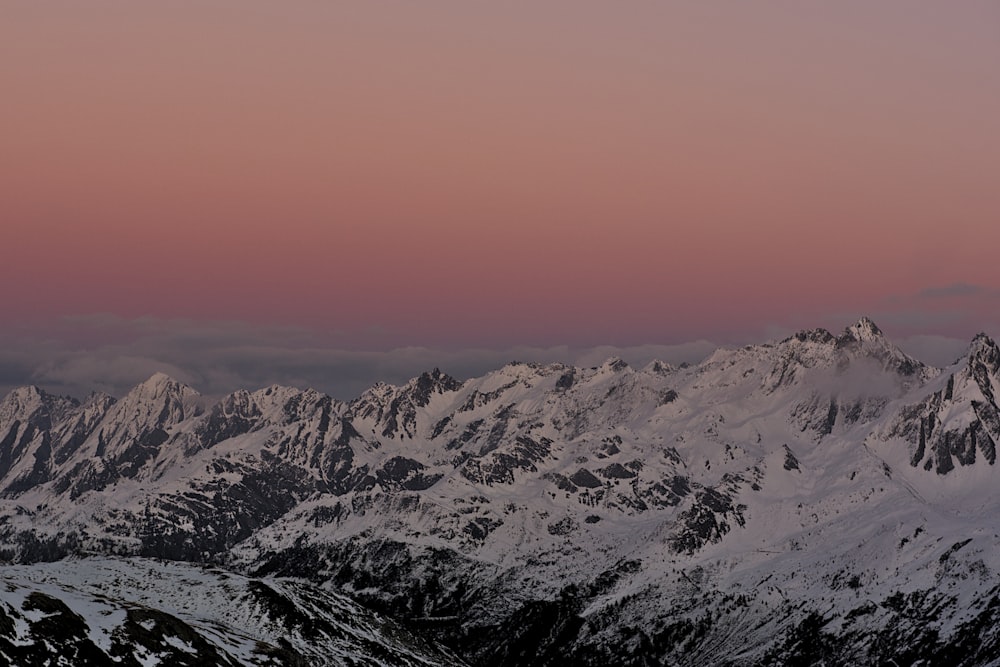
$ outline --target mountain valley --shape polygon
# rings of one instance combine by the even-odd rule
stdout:
[[[44,655],[97,664],[568,665],[1000,664],[1000,486],[995,453],[1000,437],[1000,349],[987,335],[976,336],[963,357],[944,369],[928,366],[904,353],[866,317],[838,334],[817,328],[771,343],[717,351],[698,365],[632,367],[617,358],[593,368],[515,362],[464,383],[435,368],[399,387],[379,383],[348,403],[312,390],[277,386],[235,392],[216,402],[160,373],[118,399],[99,393],[79,402],[32,386],[15,389],[0,402],[0,549],[5,587],[0,599],[0,663],[35,664]]]

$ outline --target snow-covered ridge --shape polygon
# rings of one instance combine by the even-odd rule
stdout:
[[[0,592],[0,617],[12,622],[8,625],[0,624],[0,652],[8,665],[60,664],[101,665],[105,664],[184,665],[256,665],[301,664],[338,666],[348,664],[424,667],[462,665],[461,660],[451,652],[362,607],[346,597],[298,581],[274,578],[246,578],[211,567],[135,559],[92,558],[26,566],[7,566],[3,572],[4,591]]]
[[[315,391],[276,386],[235,392],[208,406],[194,389],[158,374],[117,400],[97,395],[83,403],[50,397],[36,387],[14,390],[0,405],[0,557],[26,563],[71,554],[122,554],[221,564],[245,574],[297,576],[327,584],[414,627],[430,625],[472,664],[525,664],[494,641],[470,639],[468,627],[502,628],[571,662],[620,662],[624,627],[640,628],[649,660],[701,665],[725,658],[754,665],[795,648],[780,641],[792,628],[811,632],[809,609],[829,620],[837,639],[860,627],[865,638],[894,631],[879,646],[896,646],[911,637],[894,625],[907,614],[931,614],[930,592],[947,596],[954,614],[924,619],[943,641],[969,619],[987,613],[960,577],[987,583],[1000,569],[991,517],[1000,507],[995,453],[1000,431],[1000,349],[986,336],[975,337],[965,358],[941,370],[904,354],[867,318],[836,334],[817,328],[775,342],[716,352],[699,365],[676,368],[658,361],[637,369],[616,358],[592,368],[514,363],[463,383],[435,368],[400,386],[377,384],[347,404]],[[570,623],[559,641],[528,633],[545,609],[545,623]],[[743,655],[723,638],[749,632]],[[863,589],[880,611],[859,612]],[[854,645],[837,645],[846,663]],[[896,592],[926,596],[897,602]],[[662,627],[665,617],[682,625]]]

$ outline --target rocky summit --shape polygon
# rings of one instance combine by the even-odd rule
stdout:
[[[208,401],[191,388],[159,373],[118,399],[98,393],[81,402],[29,386],[14,390],[0,402],[0,554],[4,583],[0,598],[0,662],[15,664],[216,665],[872,665],[1000,665],[1000,472],[996,464],[1000,427],[1000,349],[984,334],[949,368],[933,368],[903,353],[867,318],[837,334],[817,328],[771,343],[717,351],[697,366],[674,367],[658,361],[639,369],[614,358],[595,368],[515,363],[462,383],[435,368],[402,386],[377,384],[349,403],[309,390],[275,386]]]

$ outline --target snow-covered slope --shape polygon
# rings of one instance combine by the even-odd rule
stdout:
[[[42,564],[4,567],[0,595],[0,658],[6,664],[127,665],[162,666],[249,665],[284,665],[451,666],[463,664],[456,655],[423,639],[346,598],[301,581],[274,578],[251,579],[210,567],[141,559],[90,558]]]
[[[966,357],[947,369],[931,368],[903,353],[867,318],[835,335],[820,328],[767,344],[717,352],[697,366],[675,368],[657,361],[640,370],[614,358],[595,368],[515,363],[462,383],[435,369],[400,387],[378,384],[348,404],[313,391],[279,387],[239,392],[208,406],[193,390],[158,374],[119,401],[97,395],[83,404],[24,387],[0,403],[0,556],[23,563],[87,554],[136,555],[216,564],[247,575],[300,577],[337,590],[447,644],[476,664],[774,663],[815,658],[843,664],[868,664],[918,654],[976,665],[1000,658],[1000,646],[983,634],[993,618],[1000,567],[995,510],[1000,509],[995,444],[1000,436],[1000,350],[985,335],[975,338]]]

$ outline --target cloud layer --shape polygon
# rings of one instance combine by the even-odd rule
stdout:
[[[253,389],[275,384],[314,388],[344,400],[353,398],[378,381],[399,384],[435,367],[461,379],[480,375],[512,361],[548,363],[559,362],[585,367],[597,366],[609,358],[619,357],[638,368],[656,359],[674,364],[698,362],[721,345],[708,340],[662,345],[572,347],[567,345],[549,346],[459,347],[400,346],[389,349],[363,349],[345,343],[340,334],[293,327],[263,327],[240,322],[145,318],[128,319],[110,315],[62,318],[55,325],[0,333],[0,396],[15,387],[34,383],[54,393],[83,397],[96,390],[120,396],[155,372],[164,372],[212,397],[242,388]],[[935,366],[947,366],[964,354],[970,340],[935,333],[892,338],[906,353]],[[890,324],[906,318],[906,311],[884,312],[876,321]],[[790,332],[775,326],[766,336],[772,340],[786,337]],[[749,339],[725,341],[726,346],[763,342]],[[841,328],[830,324],[831,332]]]
[[[398,384],[436,367],[458,378],[474,377],[512,361],[559,362],[593,367],[611,357],[620,357],[634,365],[643,365],[657,358],[672,363],[697,362],[717,346],[704,340],[676,345],[609,346],[575,349],[568,346],[440,349],[413,346],[382,350],[345,349],[337,346],[337,337],[297,328],[253,326],[237,322],[202,322],[148,318],[126,319],[109,316],[63,319],[59,327],[34,335],[7,335],[0,351],[0,393],[23,384],[36,384],[56,393],[83,396],[96,389],[118,396],[159,370],[209,395],[221,395],[239,388],[255,388],[276,384],[315,388],[342,399],[352,399],[377,381]]]
[[[949,285],[925,288],[918,293],[918,298],[943,298],[966,297],[996,296],[1000,293],[983,286],[961,282],[957,282]]]

